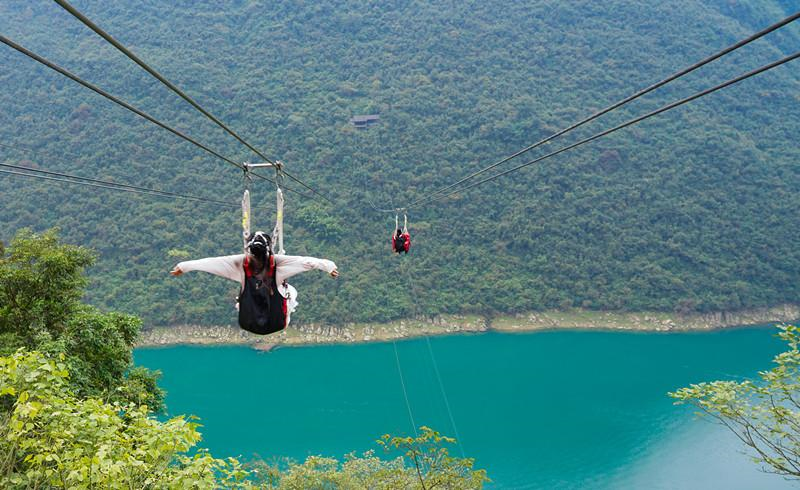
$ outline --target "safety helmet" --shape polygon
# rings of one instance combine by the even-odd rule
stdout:
[[[271,237],[267,234],[261,231],[256,232],[251,234],[247,242],[247,250],[254,255],[263,257],[267,255],[267,253],[271,253]]]

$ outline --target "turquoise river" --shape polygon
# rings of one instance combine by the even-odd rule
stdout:
[[[136,363],[163,371],[169,414],[195,414],[201,418],[204,445],[216,456],[286,456],[299,460],[312,453],[342,458],[345,453],[377,448],[374,442],[382,433],[409,434],[414,426],[426,425],[449,435],[458,434],[460,444],[450,451],[476,458],[476,467],[485,468],[493,482],[489,488],[694,489],[780,489],[794,486],[779,476],[761,472],[741,450],[734,436],[708,420],[695,417],[691,408],[673,405],[666,392],[702,380],[749,378],[770,367],[772,357],[784,348],[774,328],[762,327],[699,333],[630,333],[583,331],[447,336],[388,343],[287,348],[264,354],[245,347],[176,347],[136,350]],[[398,366],[398,359],[411,408],[407,410]]]

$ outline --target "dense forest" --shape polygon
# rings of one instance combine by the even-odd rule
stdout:
[[[458,312],[505,313],[558,308],[684,311],[730,310],[798,301],[800,252],[795,236],[800,226],[800,110],[800,62],[796,62],[520,172],[409,212],[412,254],[392,257],[388,243],[395,215],[373,209],[399,207],[521,148],[786,16],[793,7],[791,0],[623,1],[346,2],[341,0],[301,1],[116,1],[76,0],[74,5],[264,151],[328,197],[334,204],[288,193],[286,211],[287,253],[331,258],[339,265],[339,280],[313,272],[296,277],[300,307],[292,322],[346,323]],[[141,316],[146,325],[231,323],[236,284],[198,273],[172,279],[166,272],[180,259],[237,253],[241,247],[238,201],[243,183],[241,172],[3,46],[0,55],[0,161],[230,201],[231,208],[121,193],[0,174],[0,240],[8,242],[21,227],[40,231],[57,226],[64,241],[98,250],[86,298],[92,304]],[[0,2],[0,32],[240,162],[257,158],[52,2]],[[800,26],[791,25],[524,158],[528,159],[796,51],[800,43]],[[274,219],[274,186],[257,181],[252,191],[256,227],[270,230]],[[348,122],[358,114],[380,114],[380,122],[363,131]]]

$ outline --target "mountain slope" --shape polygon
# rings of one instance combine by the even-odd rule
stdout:
[[[242,134],[334,200],[335,206],[288,194],[286,225],[288,253],[324,256],[336,261],[343,276],[336,281],[310,273],[297,278],[303,322],[381,321],[411,315],[450,312],[510,312],[576,306],[598,309],[715,311],[797,301],[800,249],[792,239],[800,223],[800,153],[794,141],[800,132],[798,65],[791,64],[592,144],[446,200],[410,210],[413,254],[398,259],[387,251],[394,216],[373,210],[403,205],[484,166],[789,14],[787,2],[674,2],[655,6],[645,1],[573,2],[299,2],[153,2],[75,2],[76,6]],[[89,301],[142,315],[148,323],[228,323],[236,285],[200,275],[171,279],[165,273],[179,258],[234,253],[240,248],[238,211],[30,181],[0,176],[0,239],[8,239],[18,228],[60,226],[66,239],[99,250]],[[3,161],[236,201],[243,187],[240,172],[4,48],[0,57],[0,117],[0,142],[35,148],[35,153],[0,148]],[[256,158],[55,5],[0,4],[3,33],[240,161]],[[564,144],[790,53],[800,44],[799,28],[792,25],[564,139]],[[271,229],[274,194],[268,184],[253,189],[257,226]],[[379,112],[381,123],[363,132],[350,127],[350,116]]]

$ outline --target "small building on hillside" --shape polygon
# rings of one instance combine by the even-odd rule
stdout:
[[[353,117],[352,117],[350,121],[353,126],[359,129],[364,129],[375,124],[380,121],[380,115],[358,115]]]

